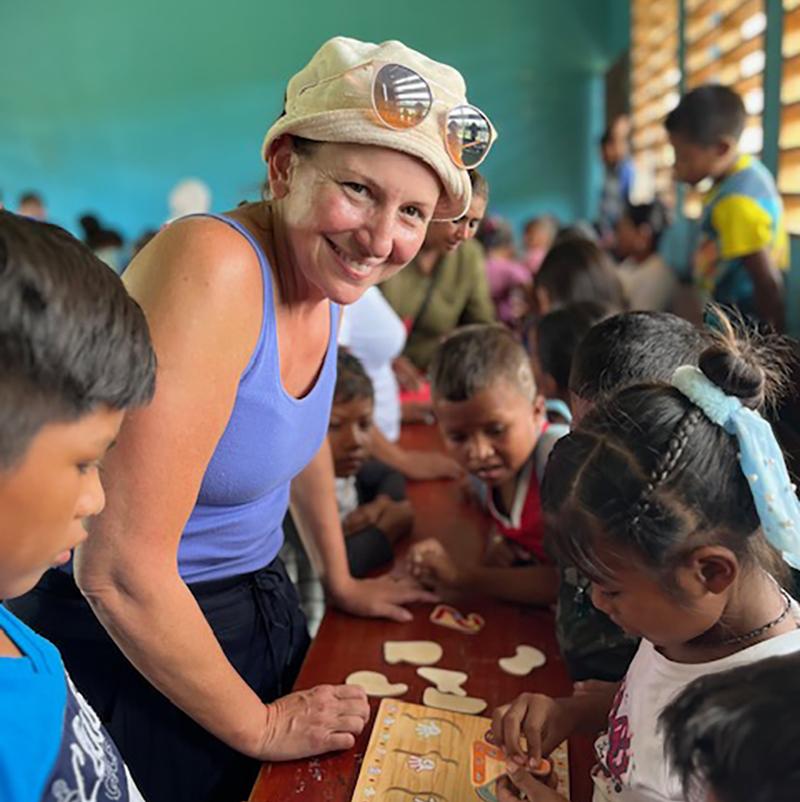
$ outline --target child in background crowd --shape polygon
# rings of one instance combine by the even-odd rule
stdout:
[[[412,572],[424,580],[529,604],[551,604],[557,595],[557,573],[544,550],[544,528],[538,488],[551,448],[558,437],[566,433],[566,427],[547,424],[542,396],[538,393],[525,349],[502,326],[476,325],[460,329],[444,341],[435,354],[431,370],[433,404],[447,449],[486,490],[488,512],[494,520],[495,530],[481,564],[467,565],[454,554],[448,554],[437,540],[416,544],[411,551]]]
[[[604,179],[601,193],[598,225],[603,245],[613,249],[615,229],[630,199],[635,173],[633,162],[629,156],[629,142],[630,124],[626,115],[619,115],[607,128],[600,141],[601,154],[604,167]]]
[[[677,284],[677,277],[674,271],[665,263],[658,250],[659,242],[662,234],[669,224],[669,215],[666,208],[659,200],[650,203],[638,205],[628,205],[616,228],[616,255],[623,260],[619,267],[619,274],[632,310],[669,311]]]
[[[155,387],[155,360],[144,316],[118,279],[90,250],[59,228],[0,211],[0,598],[7,600],[29,592],[49,567],[69,561],[72,549],[87,538],[85,520],[100,513],[105,503],[99,468],[105,452],[112,446],[127,408],[149,402]],[[117,749],[96,714],[72,684],[56,647],[36,634],[4,607],[0,607],[0,800],[90,799],[99,802],[134,802],[142,799]]]
[[[666,118],[665,125],[675,152],[675,173],[677,178],[693,186],[708,178],[713,180],[712,188],[705,194],[700,225],[702,238],[694,257],[695,280],[702,292],[719,303],[735,307],[743,314],[768,324],[780,332],[784,326],[783,272],[789,265],[789,243],[784,225],[783,206],[772,175],[757,159],[739,152],[739,142],[747,120],[744,104],[736,92],[719,84],[697,87],[687,94]]]
[[[553,246],[545,258],[534,280],[534,292],[535,306],[539,316],[571,304],[586,301],[596,302],[619,312],[627,308],[627,300],[618,275],[609,258],[594,242],[581,238],[572,238]]]
[[[800,656],[791,656],[773,658],[694,680],[660,716],[672,770],[681,778],[686,799],[704,798],[711,802],[796,802],[800,780],[800,721],[797,712],[800,707]]]
[[[524,256],[523,260],[531,273],[535,275],[547,253],[553,245],[559,226],[558,221],[553,215],[543,215],[531,219],[526,222],[523,229],[523,240]]]
[[[768,343],[738,339],[726,317],[717,312],[718,335],[700,356],[699,367],[684,366],[675,371],[670,385],[639,385],[625,389],[584,417],[578,429],[557,444],[550,459],[542,493],[553,549],[562,562],[578,566],[592,580],[592,601],[630,634],[643,639],[622,684],[613,696],[599,691],[562,699],[526,694],[495,713],[493,736],[522,767],[531,764],[576,730],[597,731],[607,718],[608,732],[598,739],[594,800],[684,801],[681,778],[664,768],[664,741],[657,724],[660,713],[692,679],[765,659],[800,652],[800,608],[780,586],[785,566],[780,557],[800,562],[800,507],[770,425],[758,413],[777,388],[775,357]],[[512,799],[509,784],[538,800],[564,800],[523,769],[510,775],[497,792],[500,802]],[[519,743],[523,732],[527,738],[527,751]]]
[[[550,313],[537,321],[529,332],[528,347],[536,386],[546,399],[548,418],[553,422],[571,424],[569,381],[573,357],[581,341],[594,325],[609,315],[608,309],[599,304],[587,301],[568,306]]]
[[[485,218],[478,232],[477,238],[483,246],[486,253],[486,267],[489,289],[499,320],[513,328],[517,327],[528,311],[526,299],[532,279],[531,272],[527,266],[517,260],[514,245],[513,231],[507,222],[497,217]]]

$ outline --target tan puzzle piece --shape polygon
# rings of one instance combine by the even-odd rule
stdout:
[[[501,669],[507,673],[517,676],[525,676],[535,668],[542,666],[546,663],[546,657],[542,651],[534,647],[526,645],[521,645],[516,647],[516,654],[512,657],[501,658],[498,662]]]
[[[345,682],[348,685],[361,687],[366,692],[368,696],[377,697],[398,697],[408,692],[408,686],[402,683],[390,683],[385,675],[377,672],[369,671],[358,671],[349,675]]]
[[[393,665],[404,662],[420,666],[428,666],[436,663],[441,659],[443,652],[441,645],[432,641],[386,641],[383,648],[385,662]]]
[[[429,667],[422,667],[417,669],[417,674],[428,681],[434,684],[441,693],[452,694],[459,696],[466,697],[467,695],[466,691],[461,687],[468,678],[467,674],[463,672]]]
[[[423,704],[426,706],[471,715],[475,715],[485,710],[487,706],[487,702],[481,698],[456,696],[455,695],[443,693],[433,687],[429,687],[425,689],[423,696]]]

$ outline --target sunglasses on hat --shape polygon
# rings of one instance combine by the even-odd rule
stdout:
[[[445,102],[434,98],[430,83],[417,72],[401,64],[369,62],[325,79],[314,86],[343,77],[347,78],[349,74],[368,69],[373,71],[370,95],[373,111],[382,124],[394,130],[408,130],[420,125],[427,117],[435,103]],[[460,169],[474,169],[483,162],[492,146],[492,129],[488,117],[478,108],[470,104],[458,104],[449,108],[446,116],[443,135],[446,150],[453,163]],[[301,92],[313,87],[308,85]]]

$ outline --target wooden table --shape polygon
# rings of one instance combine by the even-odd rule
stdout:
[[[556,646],[553,613],[485,598],[460,598],[456,604],[464,613],[479,612],[487,622],[479,635],[465,635],[430,623],[431,604],[413,607],[414,621],[404,624],[354,617],[329,608],[307,656],[296,685],[297,690],[321,684],[340,683],[353,671],[364,669],[384,672],[392,682],[402,682],[410,687],[405,699],[419,704],[426,684],[411,665],[388,666],[382,660],[382,644],[387,640],[434,640],[442,644],[444,655],[437,667],[461,670],[470,675],[465,685],[469,695],[484,698],[490,704],[485,714],[527,690],[554,695],[569,695],[572,687]],[[316,758],[263,765],[253,789],[250,802],[350,802],[373,721],[369,722],[352,750]],[[478,509],[465,502],[455,482],[409,483],[408,494],[418,515],[412,539],[437,537],[450,547],[476,552],[489,523]],[[590,770],[593,760],[590,740],[580,737],[570,741],[571,802],[591,802]],[[547,655],[548,664],[521,678],[511,676],[498,669],[497,658],[512,655],[520,642],[536,646]],[[404,427],[402,443],[411,448],[440,448],[436,429],[422,425]],[[380,700],[371,700],[373,717]]]

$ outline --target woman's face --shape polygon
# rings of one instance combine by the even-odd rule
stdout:
[[[487,199],[474,194],[470,206],[465,215],[454,221],[438,221],[430,224],[425,241],[426,248],[444,253],[454,251],[466,240],[471,239],[476,235],[479,225],[485,214],[487,205]]]
[[[277,144],[270,161],[270,183],[288,239],[288,245],[296,276],[308,286],[310,292],[343,304],[353,303],[371,286],[387,279],[404,267],[419,251],[441,192],[441,185],[433,170],[416,158],[388,148],[351,144],[323,143],[314,147],[313,152],[301,155],[295,152],[290,139],[286,137]]]

